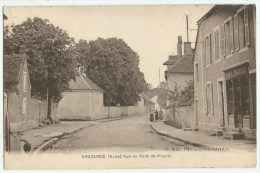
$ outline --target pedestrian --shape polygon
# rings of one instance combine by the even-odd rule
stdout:
[[[160,108],[159,114],[159,118],[162,122],[163,120],[163,112]]]
[[[159,119],[158,112],[156,108],[155,115],[155,121],[158,121]]]
[[[150,113],[150,121],[153,122],[154,121],[154,117],[153,113]]]

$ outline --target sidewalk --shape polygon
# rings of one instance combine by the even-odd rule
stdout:
[[[98,123],[97,122],[81,121],[78,122],[62,122],[58,124],[53,124],[45,127],[41,127],[28,130],[22,132],[21,136],[21,140],[24,140],[31,144],[31,152],[33,152],[38,148],[48,141],[49,141],[52,139],[59,138],[63,136],[63,135],[70,134],[74,133],[82,129],[82,128],[86,128],[91,126]],[[24,142],[21,142],[21,151],[24,152],[23,149]]]
[[[230,150],[239,150],[244,151],[255,152],[256,150],[256,141],[248,140],[236,140],[222,139],[215,136],[210,136],[205,133],[207,132],[199,131],[185,131],[182,129],[178,129],[174,127],[167,125],[162,122],[151,122],[151,125],[154,130],[161,135],[169,137],[183,142],[189,144],[202,147],[212,147],[216,148],[216,147],[220,148],[224,147],[229,149]]]

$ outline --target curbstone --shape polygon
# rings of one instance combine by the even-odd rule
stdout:
[[[165,136],[171,138],[175,140],[177,140],[186,144],[192,145],[196,147],[212,148],[219,148],[219,146],[214,146],[203,144],[196,142],[181,138],[168,134],[165,132],[161,130],[158,130],[151,122],[150,124],[151,128],[153,129],[159,134],[163,136]]]
[[[54,138],[52,138],[44,143],[39,147],[35,150],[33,151],[33,155],[42,153],[43,152],[47,150],[54,144],[62,137],[65,135],[69,135],[74,134],[80,131],[85,128],[91,127],[92,126],[96,124],[90,124],[90,125],[76,129],[70,132],[64,133],[62,133],[62,135],[57,136]]]

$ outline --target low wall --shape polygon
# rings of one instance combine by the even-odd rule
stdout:
[[[194,120],[194,107],[192,106],[183,106],[181,107],[173,107],[166,109],[165,110],[165,118],[166,116],[165,123],[166,123],[173,126],[177,128],[193,128],[195,127]]]
[[[112,117],[129,116],[134,115],[138,115],[145,114],[146,113],[146,109],[145,107],[141,107],[138,105],[134,106],[117,106],[105,107],[108,109],[107,114],[108,112],[108,116],[106,116],[110,118]]]

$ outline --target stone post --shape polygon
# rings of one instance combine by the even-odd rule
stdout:
[[[21,123],[10,123],[10,151],[13,152],[18,152],[20,151],[21,135]]]

